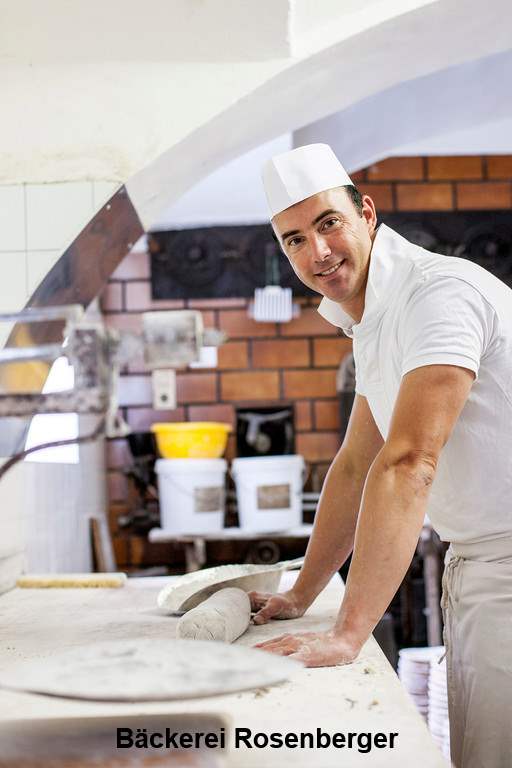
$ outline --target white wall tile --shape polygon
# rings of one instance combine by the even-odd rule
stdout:
[[[114,193],[121,185],[119,182],[103,181],[95,181],[93,184],[93,202],[94,212],[96,212]]]
[[[27,298],[29,298],[49,271],[57,261],[61,254],[61,250],[54,250],[52,251],[29,251],[27,254]]]
[[[26,256],[24,252],[14,251],[0,253],[0,274],[2,278],[0,281],[0,312],[11,312],[21,310],[25,304],[26,298],[27,269],[26,266]]]
[[[0,185],[0,251],[24,251],[26,247],[25,218],[25,210],[24,189],[22,184],[17,185]]]
[[[93,182],[76,182],[71,183],[61,183],[26,185],[27,227],[27,251],[51,250],[63,251],[91,218],[93,213]]]

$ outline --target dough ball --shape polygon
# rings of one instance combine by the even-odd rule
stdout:
[[[218,591],[198,606],[187,612],[178,622],[176,636],[178,638],[184,638],[219,641],[231,643],[246,631],[250,621],[250,601],[248,596],[243,590],[235,588],[226,588]]]

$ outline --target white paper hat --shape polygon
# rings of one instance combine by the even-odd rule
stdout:
[[[317,193],[340,186],[351,185],[352,181],[329,145],[318,143],[299,147],[273,157],[264,164],[262,171],[262,178],[272,218],[277,214],[295,204]]]

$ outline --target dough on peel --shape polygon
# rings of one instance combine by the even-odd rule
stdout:
[[[242,590],[235,588],[227,588],[218,591],[198,606],[187,612],[179,621],[177,626],[176,637],[194,639],[221,641],[231,643],[246,631],[250,621],[250,601],[248,595]]]

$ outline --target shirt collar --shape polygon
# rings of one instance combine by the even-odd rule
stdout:
[[[365,326],[371,321],[382,314],[388,304],[387,299],[395,293],[412,266],[411,258],[407,256],[407,250],[412,244],[385,224],[381,224],[377,230],[371,251],[368,278],[365,295],[365,306],[363,316],[360,322],[356,323],[354,319],[343,310],[340,304],[326,297],[323,298],[318,308],[319,314],[332,324],[342,329],[347,336],[353,337],[355,331]]]

